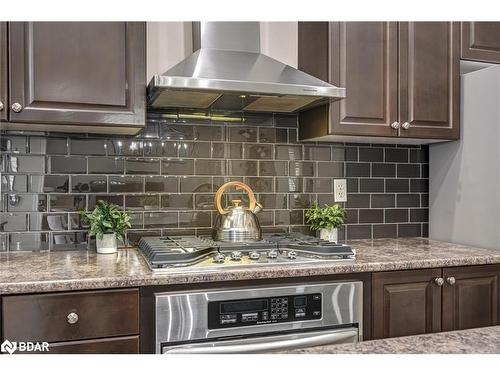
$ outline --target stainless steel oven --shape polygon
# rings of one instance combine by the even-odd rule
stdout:
[[[156,311],[156,353],[265,353],[282,350],[341,343],[354,343],[362,340],[362,281],[270,286],[252,288],[205,290],[182,293],[155,293]]]

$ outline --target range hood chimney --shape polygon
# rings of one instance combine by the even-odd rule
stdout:
[[[187,108],[194,109],[239,110],[253,112],[298,112],[328,103],[345,97],[345,89],[339,88],[267,56],[260,52],[260,22],[193,22],[193,46],[196,51],[190,56],[161,75],[155,75],[148,86],[148,103],[150,108]]]

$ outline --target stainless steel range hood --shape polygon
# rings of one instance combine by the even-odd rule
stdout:
[[[193,46],[196,52],[163,74],[154,76],[148,86],[148,103],[151,108],[181,108],[204,109],[239,110],[257,112],[296,112],[331,102],[345,97],[345,89],[339,88],[260,53],[260,22],[195,22],[193,26]]]

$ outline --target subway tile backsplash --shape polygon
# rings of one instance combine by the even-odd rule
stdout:
[[[305,210],[314,202],[333,204],[333,178],[347,178],[348,198],[348,223],[339,231],[342,239],[426,236],[428,231],[428,150],[425,146],[368,145],[360,144],[297,142],[297,117],[293,115],[279,115],[228,113],[199,116],[177,113],[151,113],[145,130],[133,137],[49,134],[1,131],[0,136],[1,157],[0,234],[0,251],[39,250],[69,250],[89,248],[88,226],[80,221],[78,209],[92,210],[99,199],[107,200],[132,212],[132,228],[128,233],[128,243],[135,244],[141,236],[177,234],[209,234],[216,217],[213,201],[216,190],[224,183],[231,180],[244,181],[252,187],[265,209],[257,215],[265,232],[290,231],[310,232],[304,217]],[[244,198],[238,191],[231,191],[224,199]]]

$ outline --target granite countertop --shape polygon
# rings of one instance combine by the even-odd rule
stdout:
[[[345,262],[330,262],[302,265],[257,266],[252,268],[238,269],[219,269],[209,272],[205,270],[194,272],[182,269],[152,273],[136,248],[122,249],[117,254],[99,255],[90,251],[38,252],[0,253],[0,294],[8,294],[87,289],[113,288],[149,285],[188,284],[208,282],[308,276],[364,272],[456,266],[500,263],[500,251],[482,249],[421,238],[362,240],[348,242],[357,251],[356,260]]]
[[[286,351],[282,353],[290,354],[487,354],[500,353],[500,326],[487,327],[474,329],[402,337],[361,342],[356,344],[329,345]]]

